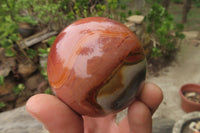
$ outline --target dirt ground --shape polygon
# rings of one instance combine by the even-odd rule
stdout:
[[[159,117],[160,118],[166,118],[171,119],[176,121],[180,119],[185,113],[181,108],[181,103],[179,94],[179,90],[181,86],[187,83],[196,83],[200,84],[200,40],[199,33],[196,31],[188,31],[190,32],[185,32],[186,37],[181,43],[181,48],[175,60],[167,67],[159,71],[158,75],[148,75],[148,81],[152,82],[156,84],[161,87],[162,91],[163,91],[164,97],[163,101],[156,112],[155,113],[153,117],[155,118]]]

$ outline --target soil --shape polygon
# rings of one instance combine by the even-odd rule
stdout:
[[[159,71],[168,66],[171,65],[172,61],[176,60],[175,59],[175,54],[177,53],[174,53],[174,56],[170,56],[156,59],[147,59],[148,68],[148,72],[150,75],[159,76]]]
[[[184,95],[187,99],[197,103],[200,103],[200,93],[194,92],[184,92]]]
[[[3,103],[0,108],[0,112],[1,112],[13,109],[17,107],[23,106],[29,98],[33,95],[40,93],[44,93],[47,88],[49,87],[48,84],[47,80],[45,78],[41,73],[42,68],[40,67],[39,58],[41,57],[34,57],[37,59],[32,59],[31,63],[25,56],[19,55],[18,55],[14,57],[6,57],[4,53],[6,53],[4,49],[0,48],[0,75],[4,75],[4,82],[0,87],[0,103]],[[16,92],[14,91],[19,84],[23,84],[25,88],[18,94],[14,93]],[[40,43],[41,44],[37,44],[33,47],[40,46],[40,47],[45,45]]]

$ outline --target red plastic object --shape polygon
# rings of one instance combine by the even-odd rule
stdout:
[[[90,17],[75,22],[67,27],[59,34],[51,48],[48,59],[47,69],[49,82],[56,95],[65,103],[78,113],[83,115],[96,116],[102,116],[120,111],[130,105],[134,100],[142,83],[145,79],[146,69],[146,62],[142,46],[135,34],[122,24],[116,21],[107,18],[97,17]]]

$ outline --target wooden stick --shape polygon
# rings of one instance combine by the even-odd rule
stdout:
[[[50,37],[58,34],[59,33],[55,31],[49,32],[46,30],[43,31],[38,33],[23,40],[19,42],[20,45],[23,49],[29,47],[42,41]]]

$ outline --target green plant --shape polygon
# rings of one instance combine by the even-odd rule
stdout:
[[[131,15],[133,14],[132,11],[133,10],[128,7],[130,6],[127,6],[129,2],[130,4],[131,0],[108,0],[107,2],[106,11],[107,9],[107,14],[106,16],[112,19],[114,19],[122,22],[122,23],[126,22],[126,18]]]
[[[161,0],[144,0],[148,3],[161,3],[163,1]]]
[[[136,15],[141,15],[142,14],[140,10],[139,12],[138,10],[133,13]]]
[[[41,57],[47,57],[50,51],[50,47],[48,47],[44,49],[40,48],[38,50],[40,58]],[[44,66],[41,66],[40,71],[41,75],[43,75],[46,80],[48,80],[47,69],[47,65],[45,62]],[[53,42],[52,40],[51,44]]]
[[[17,24],[11,19],[11,15],[10,17],[9,15],[4,17],[0,16],[0,23],[1,21],[0,30],[0,42],[1,48],[2,46],[5,50],[5,55],[8,56],[14,56],[15,54],[14,49],[13,51],[13,47],[14,43],[20,39],[18,36],[18,31],[17,33],[18,28]]]
[[[22,55],[26,55],[26,53],[24,53],[23,49],[15,50],[14,47],[15,44],[18,44],[18,42],[21,38],[18,32],[18,23],[27,23],[33,25],[39,24],[42,26],[48,24],[46,25],[52,26],[53,24],[57,25],[53,27],[59,27],[61,22],[61,21],[58,20],[62,18],[62,20],[66,19],[66,15],[63,15],[63,12],[61,8],[60,10],[61,4],[59,3],[54,2],[51,0],[43,1],[37,0],[33,1],[25,0],[2,0],[0,3],[0,46],[4,48],[6,52],[5,53],[6,56],[14,56],[20,52],[24,54]],[[35,55],[37,53],[32,50],[28,49],[27,51],[28,57],[32,59]],[[64,8],[64,6],[61,7]],[[61,2],[60,0],[58,1]]]
[[[41,71],[41,76],[42,74],[47,81],[48,79],[48,77],[46,68],[42,70]]]
[[[47,40],[47,44],[50,46],[53,44],[56,38],[56,36],[53,36]]]
[[[147,33],[149,33],[154,43],[152,47],[152,56],[155,57],[166,56],[170,56],[172,52],[174,52],[178,49],[177,42],[178,39],[182,39],[185,37],[183,33],[182,32],[184,28],[185,27],[181,24],[176,24],[174,21],[173,15],[169,14],[160,4],[156,3],[154,3],[151,8],[150,12],[148,14],[145,19],[146,20],[147,28]]]
[[[127,17],[126,13],[124,12],[120,12],[119,16],[120,14],[120,20],[121,22],[125,22]]]
[[[0,102],[0,108],[2,108],[6,106],[7,105],[3,102]]]
[[[39,56],[43,57],[47,57],[50,51],[50,48],[49,47],[45,49],[40,48],[38,49],[39,55]]]
[[[171,0],[175,3],[182,3],[184,1],[182,0]]]
[[[4,77],[2,76],[0,76],[0,86],[4,85]]]
[[[28,0],[2,0],[0,3],[0,44],[6,51],[5,55],[8,56],[23,55],[27,57],[29,61],[37,55],[36,51],[29,49],[24,50],[20,47],[19,43],[22,39],[18,31],[19,27],[18,26],[19,23],[27,23],[33,26],[37,25],[38,29],[43,29],[47,27],[50,30],[55,30],[59,31],[63,29],[67,25],[73,21],[81,18],[93,16],[101,16],[113,18],[123,22],[126,21],[126,17],[132,15],[132,9],[128,9],[127,3],[132,0],[107,0],[109,1],[101,0],[43,0],[36,0],[32,1]],[[55,39],[55,37],[53,37],[47,41],[48,45],[51,45]],[[39,50],[40,56],[45,56],[47,55],[44,50]],[[17,43],[17,47],[15,46]]]
[[[50,88],[47,88],[44,93],[47,94],[52,94],[52,92]]]
[[[198,8],[200,8],[200,0],[193,0],[194,5]]]
[[[38,50],[40,58],[41,57],[47,57],[50,51],[50,47],[48,47],[44,49],[40,48]],[[47,65],[46,62],[42,68],[42,65],[40,71],[41,75],[43,75],[46,80],[48,80],[47,71]],[[51,41],[51,43],[52,43],[52,42]]]
[[[87,0],[76,0],[74,3],[73,10],[77,18],[82,17],[83,18],[84,17],[88,17],[89,13],[88,11],[89,9],[89,1]]]
[[[37,51],[30,48],[29,49],[28,48],[26,52],[29,58],[32,59],[37,55]]]
[[[105,14],[106,6],[101,4],[97,4],[96,6],[96,10],[93,12],[99,16],[103,16]]]
[[[20,2],[20,5],[24,5],[22,9],[27,12],[24,12],[28,17],[25,18],[30,21],[33,20],[37,21],[38,26],[42,28],[47,27],[50,29],[58,30],[58,31],[63,29],[66,25],[77,19],[88,17],[98,12],[100,15],[101,13],[100,12],[105,9],[104,8],[101,3],[102,0],[97,1],[95,0],[89,0],[91,1],[85,0],[55,0],[57,1],[49,0],[36,0],[32,1],[26,0],[18,0],[18,5]]]
[[[109,0],[107,1],[108,3],[108,9],[111,10],[116,9],[118,6],[118,0]]]
[[[133,14],[132,11],[133,10],[128,10],[128,16],[131,16]]]
[[[18,23],[22,22],[24,23],[28,23],[34,25],[38,23],[30,16],[28,15],[20,15],[22,14],[21,12],[23,9],[24,4],[19,3],[26,0],[16,0],[18,1],[12,0],[2,0],[0,3],[0,41],[0,45],[4,48],[6,52],[5,53],[6,56],[13,56],[18,52],[12,47],[16,44],[17,44],[20,39],[20,37],[18,31]]]
[[[19,95],[25,88],[25,85],[21,83],[19,84],[13,88],[13,91],[15,95]]]

